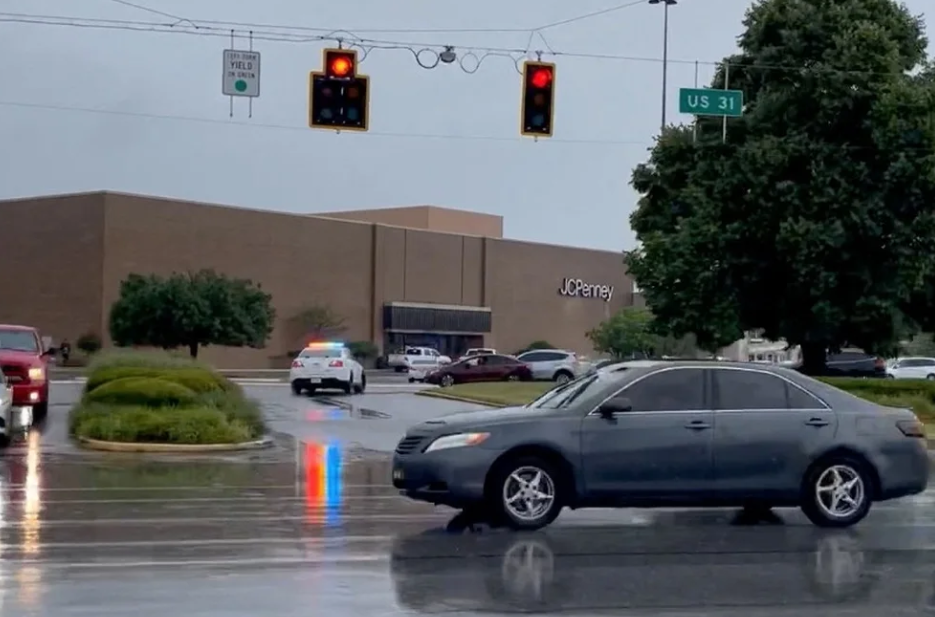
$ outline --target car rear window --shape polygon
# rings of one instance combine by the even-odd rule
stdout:
[[[39,353],[39,344],[37,338],[33,332],[26,330],[0,330],[0,349],[7,350],[32,352]]]
[[[337,358],[342,356],[342,349],[306,349],[301,352],[300,357],[303,358]]]

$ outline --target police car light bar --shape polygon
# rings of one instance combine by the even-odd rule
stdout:
[[[336,342],[311,342],[307,344],[307,349],[339,349],[345,347],[344,343]]]

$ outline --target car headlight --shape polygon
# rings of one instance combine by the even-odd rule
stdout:
[[[479,445],[491,436],[489,433],[461,433],[457,434],[444,436],[436,439],[426,448],[425,452],[431,452],[446,449]]]
[[[30,380],[40,381],[45,379],[45,373],[44,369],[40,367],[30,368],[28,374]]]

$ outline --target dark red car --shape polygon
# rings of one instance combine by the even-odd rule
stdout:
[[[532,372],[528,366],[513,357],[495,354],[488,354],[472,357],[439,368],[426,375],[425,382],[446,387],[454,384],[499,381],[532,381]]]

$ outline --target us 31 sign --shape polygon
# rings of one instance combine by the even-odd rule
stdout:
[[[559,294],[563,296],[601,299],[606,302],[610,302],[614,293],[614,286],[610,285],[590,284],[579,278],[563,278],[559,290]]]

